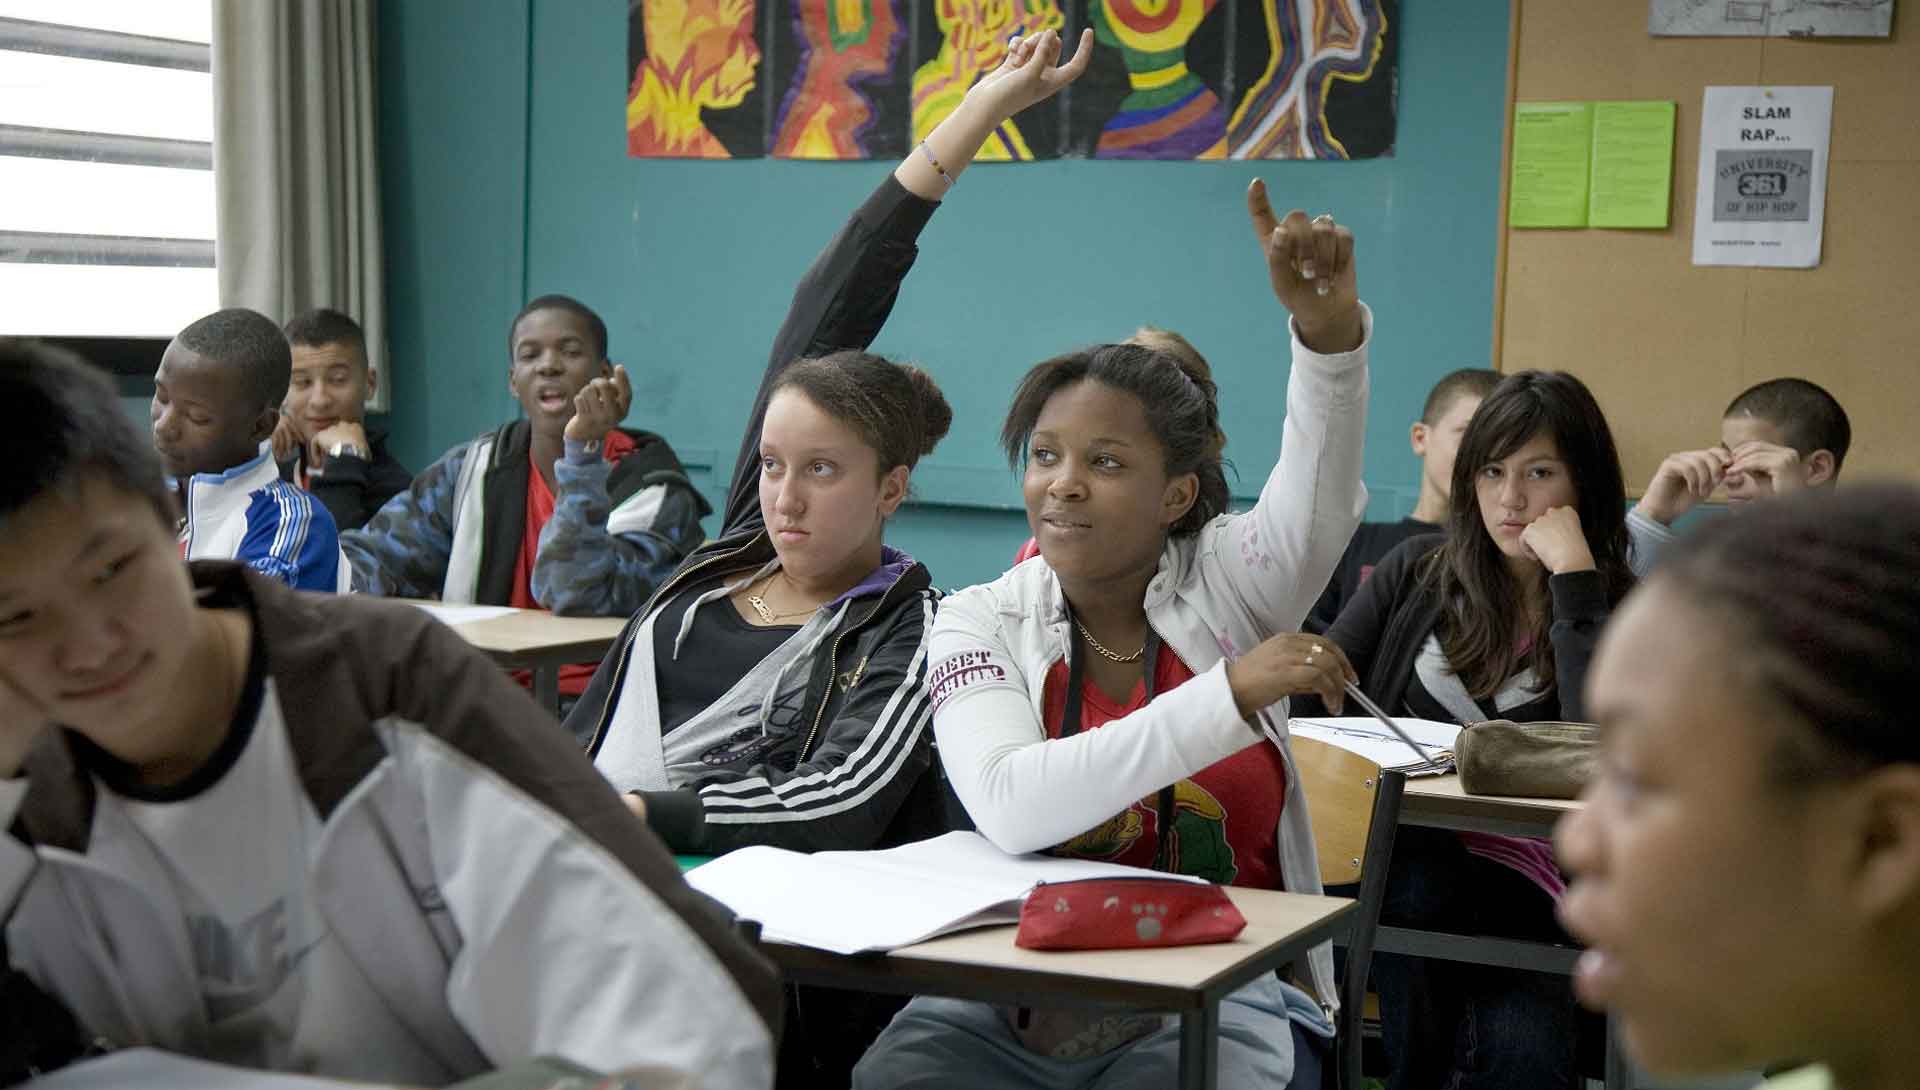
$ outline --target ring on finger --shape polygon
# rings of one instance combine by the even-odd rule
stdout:
[[[1334,223],[1334,218],[1331,214],[1323,213],[1314,217],[1312,223],[1325,223],[1330,224]]]

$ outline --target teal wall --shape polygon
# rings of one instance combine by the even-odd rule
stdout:
[[[1277,202],[1335,213],[1357,233],[1362,294],[1377,312],[1367,474],[1376,519],[1411,510],[1419,474],[1404,437],[1433,379],[1455,367],[1484,365],[1489,355],[1508,23],[1506,0],[1402,3],[1398,137],[1395,157],[1361,162],[1141,163],[1070,161],[978,168],[968,173],[922,237],[920,262],[876,348],[930,368],[956,407],[954,432],[915,475],[919,500],[900,514],[889,539],[930,563],[941,585],[959,586],[994,576],[1026,534],[1016,483],[992,443],[1013,382],[1035,360],[1081,343],[1122,338],[1143,321],[1181,330],[1211,359],[1219,375],[1239,494],[1255,495],[1277,452],[1287,367],[1285,326],[1246,223],[1242,193],[1252,176],[1265,176]],[[382,144],[397,451],[418,469],[447,447],[517,412],[504,384],[506,324],[526,297],[554,290],[579,296],[608,320],[612,357],[634,372],[637,402],[629,423],[663,432],[716,500],[768,347],[797,278],[826,239],[893,164],[634,160],[624,154],[625,5],[616,0],[408,0],[381,5]]]

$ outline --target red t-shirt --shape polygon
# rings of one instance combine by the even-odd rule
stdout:
[[[1285,802],[1286,776],[1281,754],[1273,744],[1261,743],[1222,760],[1175,785],[1170,866],[1176,872],[1200,876],[1217,883],[1268,889],[1282,889],[1277,825]],[[1052,849],[1053,854],[1098,859],[1151,868],[1159,845],[1158,791],[1100,825]],[[1123,706],[1084,679],[1082,689],[1080,730],[1095,730],[1146,705],[1145,682],[1137,683]],[[1043,712],[1049,737],[1058,737],[1066,700],[1069,666],[1060,660],[1049,671],[1044,690]],[[1155,693],[1165,693],[1190,680],[1194,673],[1163,644],[1155,661]]]
[[[531,580],[538,552],[540,535],[555,511],[555,498],[536,466],[530,463],[523,537],[516,558],[512,588],[508,604],[517,608],[543,609],[533,595]],[[599,663],[592,663],[562,665],[557,683],[562,695],[577,696],[583,693]],[[602,457],[613,464],[636,448],[635,441],[618,429],[607,432],[602,444]],[[522,686],[531,687],[531,671],[514,671],[514,677]]]

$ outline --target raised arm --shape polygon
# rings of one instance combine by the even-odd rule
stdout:
[[[846,349],[865,349],[877,337],[917,256],[916,239],[952,185],[996,128],[1024,108],[1052,96],[1083,73],[1090,59],[1092,31],[1088,30],[1068,63],[1058,64],[1062,43],[1051,30],[1015,42],[1002,66],[976,83],[959,107],[918,144],[853,215],[802,276],[787,315],[774,340],[767,367],[753,403],[736,462],[722,523],[722,536],[759,526],[758,485],[760,436],[771,388],[782,370],[796,361]]]
[[[1372,316],[1358,298],[1352,233],[1325,215],[1310,219],[1298,209],[1278,220],[1258,179],[1248,190],[1249,214],[1275,297],[1291,313],[1291,367],[1279,458],[1254,509],[1225,522],[1227,540],[1212,551],[1222,559],[1218,572],[1270,633],[1297,630],[1333,572],[1365,509],[1366,493],[1361,477],[1368,385],[1366,350]]]

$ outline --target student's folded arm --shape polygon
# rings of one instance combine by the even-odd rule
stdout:
[[[844,349],[866,349],[879,334],[897,300],[899,288],[917,257],[916,239],[939,204],[911,194],[890,174],[853,214],[802,276],[787,314],[773,342],[768,364],[753,402],[731,482],[722,525],[722,537],[759,525],[758,487],[761,432],[773,382],[792,363]]]
[[[637,490],[615,508],[607,486],[613,467],[596,454],[574,456],[575,441],[568,441],[569,452],[555,463],[556,496],[553,514],[541,533],[531,582],[535,599],[554,613],[581,616],[619,616],[641,609],[654,590],[700,542],[698,497],[682,476],[660,481]]]
[[[1643,513],[1636,507],[1629,509],[1626,519],[1629,541],[1628,561],[1632,572],[1638,578],[1644,579],[1652,572],[1662,551],[1674,541],[1677,536],[1672,529]]]
[[[1561,719],[1578,722],[1587,720],[1584,701],[1586,676],[1602,629],[1612,610],[1604,577],[1597,571],[1574,571],[1550,576],[1549,585],[1553,611],[1549,634],[1554,651],[1555,687],[1559,695]]]
[[[392,497],[363,528],[340,535],[340,545],[352,568],[354,591],[387,597],[432,598],[441,596],[452,551],[452,520],[457,484],[471,445],[461,444],[417,476],[408,488]]]
[[[331,593],[338,590],[341,551],[337,529],[328,510],[309,494],[282,482],[253,493],[246,516],[246,530],[234,558],[265,575],[299,589]]]
[[[704,780],[697,789],[640,793],[646,803],[648,824],[676,851],[714,855],[740,847],[763,844],[800,851],[875,848],[931,761],[926,642],[933,604],[930,599],[897,620],[883,643],[863,662],[847,665],[859,674],[844,702],[820,727],[819,741],[791,771],[765,765]]]
[[[1048,848],[1092,828],[1148,795],[1264,739],[1240,718],[1228,680],[1224,661],[1127,716],[1063,739],[1049,739],[1028,692],[1027,678],[1002,637],[983,587],[947,597],[933,627],[931,688],[935,739],[945,773],[979,832],[1005,851],[1019,853]],[[956,599],[976,599],[956,608]]]
[[[342,532],[363,526],[378,508],[378,504],[369,502],[369,462],[359,457],[344,454],[328,459],[324,473],[309,480],[309,492],[325,506]]]
[[[394,496],[409,486],[413,477],[403,466],[377,448],[372,461],[346,454],[330,458],[322,475],[311,479],[310,490],[327,508],[342,533],[361,528]]]
[[[1367,496],[1361,477],[1368,392],[1367,352],[1372,330],[1372,313],[1361,304],[1363,329],[1362,345],[1350,351],[1325,356],[1306,347],[1290,320],[1292,359],[1279,457],[1252,511],[1229,518],[1218,544],[1223,569],[1238,595],[1271,633],[1297,631],[1328,582],[1365,511]]]

